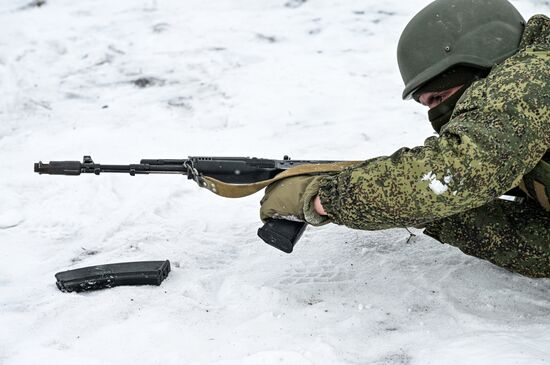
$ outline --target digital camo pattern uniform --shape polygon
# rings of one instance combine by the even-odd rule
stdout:
[[[550,214],[533,200],[523,204],[495,200],[501,195],[519,185],[523,177],[540,162],[550,146],[550,19],[541,14],[529,20],[522,38],[519,52],[493,68],[488,77],[472,84],[459,101],[451,119],[443,128],[440,137],[429,137],[422,146],[411,149],[402,148],[390,156],[371,159],[322,181],[319,193],[322,203],[332,222],[353,228],[369,230],[411,226],[426,227],[426,233],[462,249],[465,253],[486,259],[500,266],[534,277],[550,276]]]

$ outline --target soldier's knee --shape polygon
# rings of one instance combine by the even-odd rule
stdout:
[[[520,205],[511,205],[505,202],[496,201],[485,206],[437,221],[431,223],[426,226],[424,233],[439,241],[456,247],[466,254],[486,260],[496,265],[528,277],[550,277],[550,215],[530,203]]]

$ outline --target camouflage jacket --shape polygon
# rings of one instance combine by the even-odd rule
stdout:
[[[484,205],[520,184],[522,178],[538,164],[550,147],[550,19],[542,14],[531,18],[527,24],[517,53],[493,68],[487,78],[477,81],[466,91],[457,104],[451,119],[443,128],[439,137],[429,137],[421,147],[400,149],[390,156],[380,157],[365,161],[336,175],[322,179],[319,191],[321,202],[332,222],[360,229],[382,229],[394,227],[421,226],[426,223]]]

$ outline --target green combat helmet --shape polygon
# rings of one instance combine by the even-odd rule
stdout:
[[[455,66],[460,65],[483,69],[490,69],[516,52],[525,26],[525,20],[508,0],[437,0],[430,4],[413,17],[404,30],[399,40],[397,54],[399,69],[405,85],[403,99],[410,98],[411,94],[428,81]]]

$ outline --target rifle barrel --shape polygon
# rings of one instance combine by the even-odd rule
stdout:
[[[82,163],[78,161],[51,161],[47,163],[40,162],[34,164],[34,172],[41,174],[60,175],[71,175],[76,176],[82,173],[93,173],[97,175],[101,173],[127,173],[131,175],[142,174],[187,174],[187,167],[183,165],[160,165],[140,164],[118,165],[104,165],[91,162],[86,162]]]

